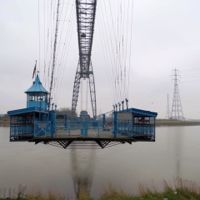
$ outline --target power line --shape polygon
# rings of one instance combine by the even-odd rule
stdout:
[[[166,118],[169,119],[170,117],[170,113],[169,100],[169,94],[167,94],[167,107]]]

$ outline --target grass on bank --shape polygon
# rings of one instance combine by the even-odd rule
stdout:
[[[200,200],[200,194],[195,192],[183,189],[178,189],[175,191],[171,189],[168,189],[161,193],[157,192],[150,192],[150,191],[147,193],[136,197],[129,195],[117,192],[112,193],[104,195],[99,199],[102,200]]]
[[[178,184],[177,183],[174,187],[170,186],[166,183],[165,184],[165,188],[163,192],[158,192],[155,187],[154,190],[146,189],[145,188],[141,186],[139,187],[140,193],[140,195],[136,196],[127,194],[123,191],[116,190],[111,187],[108,188],[105,192],[98,200],[200,200],[200,187],[193,183],[180,180],[179,179]],[[32,194],[34,195],[27,194],[27,195],[19,193],[17,197],[13,198],[0,198],[0,200],[53,200],[68,200],[69,198],[51,193],[46,194],[48,195],[42,195],[40,192],[36,195]],[[84,193],[80,193],[78,200],[93,200],[90,196]]]
[[[170,186],[165,181],[165,188],[163,192],[160,192],[156,191],[156,188],[154,188],[154,192],[152,189],[145,189],[145,188],[141,186],[139,187],[140,195],[136,196],[130,195],[121,191],[121,192],[111,189],[110,189],[104,193],[104,195],[98,200],[200,200],[200,187],[193,183],[191,182],[181,180],[183,179],[178,179],[175,186],[174,187]]]

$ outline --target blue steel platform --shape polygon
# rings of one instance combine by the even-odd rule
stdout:
[[[99,145],[102,149],[112,143],[130,143],[140,141],[147,141],[151,142],[155,141],[155,120],[157,113],[134,108],[121,109],[117,111],[116,109],[108,113],[99,115],[95,118],[91,118],[87,112],[88,111],[81,111],[80,116],[65,113],[61,114],[55,108],[50,110],[47,99],[48,99],[48,93],[43,87],[38,75],[37,76],[30,89],[26,91],[27,97],[27,107],[25,108],[7,112],[10,117],[10,141],[14,142],[17,141],[25,141],[38,143],[42,142],[46,144],[55,144],[65,148],[75,145],[83,145],[88,146]]]
[[[155,141],[155,121],[156,113],[133,108],[128,109],[121,111],[115,111],[105,114],[100,115],[97,119],[90,119],[86,111],[83,111],[80,117],[70,118],[68,115],[56,116],[56,111],[43,112],[36,108],[29,109],[23,109],[7,112],[10,116],[10,141],[24,141],[49,144],[56,143],[64,148],[77,144],[79,146],[84,144],[87,146],[89,141],[91,147],[91,143],[96,144],[103,148],[110,144],[117,143],[129,143],[141,141],[147,141],[151,142]]]

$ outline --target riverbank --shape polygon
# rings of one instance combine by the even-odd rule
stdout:
[[[156,119],[156,125],[157,127],[168,126],[200,126],[200,120],[178,120],[162,119]],[[9,119],[6,115],[1,117],[0,118],[0,127],[9,127]]]
[[[164,119],[156,119],[156,126],[200,126],[200,120],[180,120]]]
[[[10,121],[9,122],[9,117],[5,114],[6,115],[1,115],[0,118],[0,127],[9,127]]]
[[[200,120],[182,120],[166,119],[156,119],[156,123],[154,124],[158,127],[165,126],[200,126]],[[6,115],[1,115],[0,118],[0,127],[9,127],[10,121],[8,115],[4,114]]]
[[[199,200],[200,198],[200,188],[195,187],[192,185],[188,187],[184,186],[178,187],[174,189],[170,187],[166,187],[164,191],[163,192],[159,192],[148,190],[144,190],[144,188],[141,189],[141,194],[137,196],[127,194],[122,191],[118,191],[116,190],[110,189],[103,194],[98,200],[185,200],[189,199],[194,200]],[[40,193],[36,195],[27,195],[20,193],[17,197],[11,198],[13,197],[0,198],[0,200],[8,200],[6,199],[13,200],[64,200],[69,198],[59,195],[57,195],[50,193],[47,195],[43,195]],[[78,200],[93,200],[93,198],[83,193],[79,195]]]
[[[140,194],[136,196],[127,194],[122,191],[117,191],[112,189],[112,188],[107,191],[106,192],[99,200],[149,200],[185,200],[189,199],[196,200],[200,200],[200,186],[193,182],[184,180],[180,178],[177,178],[177,179],[173,185],[174,186],[169,185],[165,180],[164,183],[164,188],[162,192],[158,192],[155,186],[153,189],[144,188],[143,186],[139,185],[139,190]]]
[[[190,200],[188,199],[195,200],[199,200],[200,198],[200,190],[196,188],[188,187],[178,188],[174,189],[167,187],[164,192],[159,192],[147,190],[148,191],[142,191],[140,195],[136,196],[129,195],[122,192],[118,192],[114,191],[112,193],[103,195],[99,200]]]

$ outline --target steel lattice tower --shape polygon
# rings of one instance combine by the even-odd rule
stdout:
[[[185,119],[184,118],[182,107],[179,91],[178,82],[178,76],[177,69],[174,69],[174,90],[173,97],[172,106],[171,115],[171,119],[181,120]]]
[[[169,119],[170,117],[170,109],[169,104],[170,106],[169,99],[169,94],[167,94],[167,105],[166,109],[167,107],[166,118]]]
[[[95,119],[97,110],[96,105],[96,97],[95,82],[92,64],[91,61],[91,55],[93,39],[94,27],[95,22],[96,6],[96,0],[76,0],[76,4],[77,26],[78,39],[79,51],[79,61],[75,77],[73,89],[72,104],[72,111],[76,112],[77,102],[78,102],[79,92],[81,81],[81,79],[85,79],[84,80],[88,79],[89,80],[90,100],[91,98],[92,113]]]

